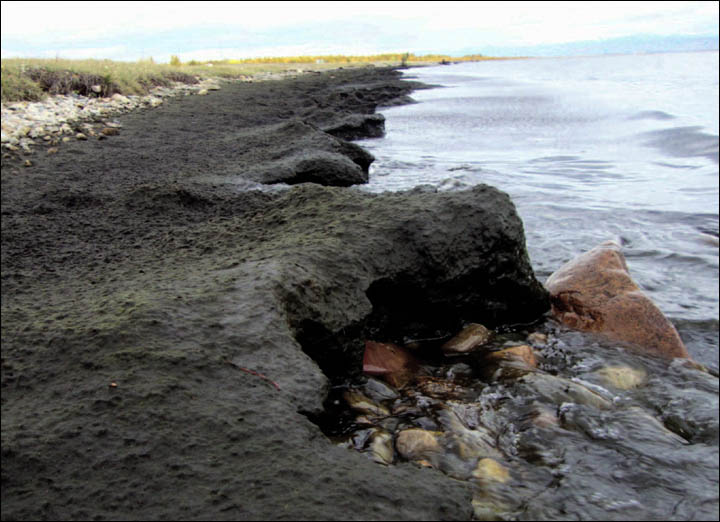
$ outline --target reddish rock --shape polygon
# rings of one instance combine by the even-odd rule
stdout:
[[[570,261],[550,276],[545,284],[551,295],[552,312],[555,318],[568,327],[582,331],[599,333],[612,340],[630,344],[646,352],[669,358],[678,357],[690,358],[688,353],[675,328],[650,299],[644,294],[630,276],[620,245],[613,241],[607,241]]]
[[[396,345],[388,343],[380,343],[372,341],[366,341],[363,362],[363,372],[367,374],[379,376],[394,387],[401,387],[408,383],[416,371],[418,366],[416,359],[405,349]]]

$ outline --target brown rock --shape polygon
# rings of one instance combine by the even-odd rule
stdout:
[[[372,341],[366,341],[363,363],[363,372],[370,375],[379,376],[391,385],[399,388],[408,383],[412,378],[418,367],[417,361],[408,351],[401,347],[390,343],[380,343]]]
[[[513,379],[524,375],[537,369],[537,360],[531,347],[527,345],[520,345],[507,348],[495,352],[491,352],[486,355],[486,361],[487,365],[484,370],[485,377],[493,381],[502,378],[509,378]]]
[[[529,367],[533,368],[537,368],[537,360],[531,347],[527,345],[520,345],[518,346],[514,346],[490,353],[487,356],[488,359],[496,361],[520,361]]]
[[[570,261],[549,277],[545,284],[551,295],[552,313],[560,322],[573,329],[601,334],[612,340],[623,342],[641,349],[646,352],[669,358],[676,357],[690,358],[688,353],[673,325],[641,290],[631,278],[619,245],[613,241],[607,241]]]
[[[104,127],[100,132],[102,135],[107,136],[115,136],[120,134],[119,129],[114,127]]]
[[[457,335],[445,343],[442,347],[443,352],[447,354],[461,354],[468,353],[487,343],[492,336],[492,332],[482,325],[476,323],[472,323],[467,326]]]

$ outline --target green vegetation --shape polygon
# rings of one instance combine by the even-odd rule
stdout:
[[[158,86],[170,86],[172,82],[197,83],[199,78],[241,78],[261,73],[303,69],[322,70],[340,67],[356,67],[371,64],[400,66],[427,64],[442,62],[473,61],[496,59],[473,55],[456,58],[444,55],[431,55],[417,56],[411,53],[390,53],[368,56],[333,55],[257,58],[205,62],[191,61],[183,64],[177,55],[171,56],[169,64],[157,64],[152,58],[131,62],[104,60],[26,59],[2,59],[2,102],[40,100],[48,94],[65,94],[76,93],[84,95],[110,96],[115,93],[130,94],[145,94],[152,88]]]
[[[174,80],[186,83],[197,83],[196,71],[154,63],[153,59],[134,62],[117,62],[109,60],[22,59],[3,59],[1,67],[2,77],[2,102],[23,100],[32,101],[41,99],[47,94],[68,94],[73,92],[84,95],[110,96],[115,93],[132,94],[143,94],[153,87],[171,85]]]

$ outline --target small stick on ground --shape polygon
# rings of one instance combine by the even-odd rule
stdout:
[[[226,360],[227,363],[240,370],[249,374],[259,377],[273,385],[277,390],[281,390],[280,389],[279,385],[274,381],[262,374],[253,370],[240,366],[230,360]]]

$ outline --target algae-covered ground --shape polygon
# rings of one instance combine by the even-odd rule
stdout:
[[[120,116],[120,136],[62,144],[52,156],[39,147],[27,169],[24,155],[2,157],[2,519],[470,519],[472,488],[433,469],[421,469],[407,463],[385,468],[362,455],[333,445],[310,419],[321,412],[332,374],[357,372],[364,335],[401,336],[419,327],[410,324],[410,311],[427,320],[425,328],[452,330],[471,318],[494,324],[532,321],[547,309],[547,295],[531,273],[520,221],[508,196],[486,185],[458,194],[423,193],[372,195],[350,189],[305,183],[292,188],[261,184],[276,168],[293,170],[306,152],[343,157],[366,173],[367,157],[357,148],[322,130],[341,127],[358,114],[372,116],[378,104],[396,102],[416,87],[390,69],[372,68],[310,75],[276,82],[227,85],[213,94],[170,100],[159,108]]]

